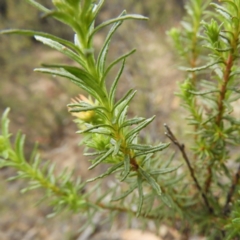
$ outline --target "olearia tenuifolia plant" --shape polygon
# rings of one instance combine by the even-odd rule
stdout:
[[[70,112],[77,117],[80,128],[79,132],[85,136],[85,146],[91,150],[85,154],[91,156],[91,163],[90,170],[101,164],[107,164],[109,167],[107,171],[93,179],[89,179],[87,183],[109,175],[117,173],[118,181],[128,183],[128,190],[115,198],[116,204],[105,205],[100,201],[106,194],[102,196],[94,202],[89,201],[89,193],[82,194],[85,183],[80,183],[80,179],[75,183],[71,181],[71,175],[65,172],[56,177],[54,175],[54,167],[46,166],[41,170],[39,156],[34,154],[30,161],[26,160],[23,151],[24,137],[19,133],[13,147],[9,139],[7,114],[8,110],[4,113],[2,120],[1,151],[1,166],[12,166],[18,170],[17,177],[31,179],[30,186],[22,191],[37,188],[41,186],[47,189],[47,196],[55,196],[53,203],[56,213],[63,207],[67,207],[75,211],[82,211],[90,214],[98,208],[102,208],[129,211],[138,216],[149,215],[143,207],[145,195],[144,188],[148,189],[152,199],[168,202],[157,175],[175,171],[176,167],[170,168],[166,166],[154,169],[150,167],[151,160],[156,153],[168,147],[169,143],[161,143],[156,146],[139,143],[138,136],[140,131],[153,121],[154,117],[148,119],[141,117],[128,119],[126,115],[130,103],[136,93],[132,88],[120,99],[116,102],[115,93],[127,58],[135,52],[135,49],[117,58],[111,64],[105,64],[111,39],[116,31],[123,22],[130,19],[143,20],[148,19],[140,15],[128,14],[124,10],[117,18],[106,21],[95,27],[95,20],[104,2],[103,0],[97,3],[87,0],[52,0],[55,10],[49,10],[36,1],[28,0],[28,2],[43,12],[46,17],[52,17],[71,27],[74,32],[73,43],[46,33],[23,30],[7,30],[0,33],[5,34],[21,34],[35,37],[35,39],[61,52],[73,61],[73,65],[64,65],[50,64],[34,70],[36,71],[66,78],[75,84],[89,95],[89,98],[82,95],[72,100],[68,107]],[[98,54],[95,55],[93,41],[96,34],[103,28],[112,25]],[[117,202],[133,193],[138,196],[132,206],[137,206],[136,210],[126,209]],[[120,68],[110,87],[106,87],[106,79],[111,69],[120,64]]]
[[[74,32],[73,42],[65,40],[47,33],[24,30],[3,30],[1,34],[21,34],[30,36],[69,57],[72,61],[72,65],[45,64],[42,68],[35,69],[35,71],[62,77],[69,80],[84,91],[86,96],[80,95],[72,100],[68,107],[69,111],[75,116],[79,129],[78,133],[84,135],[84,144],[91,163],[90,170],[101,165],[107,165],[108,169],[100,175],[86,181],[80,179],[74,180],[71,172],[65,171],[56,176],[54,165],[48,164],[42,165],[41,160],[35,148],[30,159],[26,159],[24,152],[24,136],[20,133],[16,136],[14,145],[10,140],[8,110],[3,113],[0,141],[0,167],[11,167],[17,170],[16,176],[10,179],[23,178],[29,179],[29,185],[22,192],[42,187],[46,189],[45,196],[53,207],[54,214],[66,209],[86,214],[88,218],[86,225],[91,224],[94,214],[102,209],[111,213],[126,212],[131,217],[136,216],[142,222],[153,221],[159,226],[162,221],[176,227],[186,235],[196,233],[204,235],[210,239],[240,239],[240,222],[239,189],[240,167],[236,169],[235,165],[239,165],[240,127],[240,116],[235,116],[232,104],[240,98],[238,71],[240,20],[240,0],[224,0],[221,4],[211,3],[208,9],[210,1],[190,0],[186,7],[187,16],[182,23],[182,30],[172,29],[169,33],[173,39],[177,50],[180,55],[186,71],[186,80],[179,84],[180,88],[178,94],[187,113],[186,123],[192,127],[189,132],[192,137],[190,143],[181,143],[167,124],[165,125],[167,137],[179,150],[182,155],[182,160],[173,161],[175,156],[161,153],[168,148],[169,143],[160,143],[155,146],[141,142],[138,133],[153,121],[154,117],[148,119],[141,117],[127,118],[128,108],[136,92],[132,88],[118,101],[114,96],[127,59],[135,50],[129,52],[119,57],[110,64],[106,61],[111,40],[115,32],[123,22],[131,19],[146,20],[143,16],[122,12],[117,18],[108,20],[96,26],[95,21],[104,2],[103,0],[98,2],[83,0],[53,0],[54,10],[50,10],[33,0],[26,0],[45,14],[45,17],[52,17],[71,27]],[[106,192],[102,192],[94,201],[91,196],[95,188],[86,192],[88,182],[98,181],[110,175],[114,175],[116,184]],[[100,50],[97,54],[93,44],[94,38],[101,28],[112,25]],[[110,87],[107,87],[106,80],[110,71],[119,65],[120,68]]]
[[[181,68],[188,72],[186,79],[180,86],[180,90],[178,94],[182,100],[182,104],[189,114],[186,120],[192,128],[189,134],[193,136],[193,142],[190,147],[192,151],[189,155],[193,162],[190,168],[191,174],[198,189],[201,194],[206,207],[207,215],[211,216],[212,226],[206,221],[202,221],[199,225],[213,233],[212,238],[217,239],[225,238],[230,239],[239,238],[240,229],[239,208],[238,198],[240,170],[239,162],[240,130],[240,116],[236,116],[233,106],[236,101],[240,98],[239,85],[239,45],[240,41],[239,37],[240,29],[240,1],[236,0],[226,1],[219,1],[223,4],[210,3],[210,7],[208,10],[215,8],[215,12],[203,14],[206,8],[206,1],[197,0],[190,2],[187,8],[188,12],[188,18],[182,24],[184,30],[182,35],[177,29],[172,29],[169,33],[173,38],[175,45],[187,68]],[[188,161],[184,146],[179,144],[171,133],[167,130],[167,134],[185,155],[184,158]],[[201,218],[200,213],[196,218]]]

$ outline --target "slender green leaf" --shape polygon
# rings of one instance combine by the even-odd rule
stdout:
[[[23,151],[25,139],[25,137],[26,136],[22,135],[19,131],[16,137],[15,144],[15,150],[18,158],[18,162],[25,162],[24,152]]]
[[[93,34],[89,37],[91,38],[92,36],[93,35],[98,31],[103,28],[113,23],[126,20],[130,19],[143,20],[148,20],[148,18],[141,15],[135,14],[128,14],[123,16],[122,16],[112,19],[106,21],[96,27],[92,33]]]
[[[140,117],[139,117],[137,118],[130,119],[124,122],[120,127],[120,129],[126,127],[141,123],[142,122],[147,119]]]
[[[97,80],[90,74],[86,71],[80,68],[72,66],[64,65],[56,65],[43,64],[44,67],[53,68],[58,68],[66,70],[68,72],[73,75],[77,78],[82,80],[82,81],[86,83],[86,87],[87,86],[91,88],[95,90],[94,91],[98,93],[102,98],[106,95],[105,94],[100,87]]]
[[[142,177],[149,183],[159,196],[163,193],[162,192],[161,189],[159,185],[153,177],[147,172],[140,168],[138,170]]]
[[[240,218],[236,218],[232,220],[233,223],[237,223],[240,224]]]
[[[216,11],[226,19],[230,21],[232,19],[232,15],[231,13],[227,11],[227,9],[223,7],[218,4],[212,3],[209,4],[212,6],[214,6]]]
[[[169,159],[168,161],[167,159],[167,161],[163,163],[162,167],[165,168],[169,167],[169,166],[173,160],[175,156],[175,153],[173,153]]]
[[[33,0],[26,0],[27,2],[35,7],[41,11],[44,11],[42,12],[47,13],[51,11],[39,3]]]
[[[78,55],[73,51],[67,47],[52,39],[36,35],[35,37],[36,39],[37,40],[53,48],[67,56],[74,61],[78,63],[83,67],[86,69],[87,67],[84,59]]]
[[[124,69],[125,64],[125,60],[124,58],[120,69],[110,89],[109,94],[109,98],[112,105],[113,107],[114,103],[114,101],[117,85],[119,80],[121,76]]]
[[[123,194],[118,197],[111,199],[111,201],[118,201],[124,198],[125,198],[135,190],[138,186],[138,184],[136,183],[134,184],[131,186],[130,186],[128,190],[123,193]]]
[[[79,24],[73,16],[69,16],[67,13],[54,10],[44,14],[43,18],[44,17],[52,17],[67,25],[68,25],[76,32],[80,34],[82,35],[80,36],[84,36],[84,33],[79,25]]]
[[[159,197],[162,201],[162,202],[168,206],[170,208],[172,208],[172,201],[170,197],[171,196],[169,196],[165,194],[161,194]]]
[[[114,113],[113,124],[115,124],[119,122],[119,119],[124,110],[129,104],[129,103],[133,98],[135,95],[137,91],[135,90],[134,92],[132,89],[120,100],[119,100],[114,107]]]
[[[182,166],[182,164],[176,167],[164,168],[158,170],[154,170],[149,173],[152,175],[158,175],[163,174],[170,173],[177,170],[178,169]]]
[[[10,135],[8,130],[9,128],[9,122],[10,122],[8,118],[8,115],[10,111],[10,108],[7,108],[4,112],[2,116],[1,126],[1,130],[2,134],[5,139],[8,139]]]
[[[105,78],[110,70],[118,63],[123,60],[124,60],[129,56],[133,54],[136,50],[137,49],[134,49],[129,52],[121,56],[115,60],[111,63],[110,64],[107,68],[104,74],[104,77],[102,78]]]
[[[74,83],[79,86],[88,93],[95,98],[99,100],[99,95],[92,89],[88,86],[86,84],[82,79],[78,78],[72,74],[63,69],[57,70],[50,69],[44,68],[37,68],[33,70],[35,71],[50,74],[54,76],[59,76],[64,77],[69,79]]]
[[[141,163],[141,167],[145,167],[143,166],[149,161],[151,161],[151,159],[153,155],[154,154],[147,154],[144,159],[143,159]]]
[[[141,123],[135,128],[129,131],[126,135],[126,140],[130,138],[130,137],[136,133],[137,133],[142,129],[144,128],[154,120],[155,116],[152,116],[154,117],[145,120]]]
[[[108,51],[110,42],[113,35],[121,24],[122,24],[122,21],[118,21],[112,26],[107,36],[98,56],[97,63],[97,68],[99,73],[102,74],[104,73],[106,58]],[[121,16],[126,14],[126,11],[124,11],[119,15]]]
[[[138,217],[140,216],[143,204],[144,199],[143,190],[142,181],[143,183],[141,175],[139,176],[138,176],[137,180],[138,192],[139,194],[138,207],[136,215]]]
[[[219,63],[223,63],[223,61],[221,60],[216,61],[212,62],[200,67],[192,68],[188,68],[182,67],[180,68],[181,70],[191,72],[200,71],[208,68]]]
[[[56,42],[58,42],[68,47],[73,50],[77,53],[78,53],[83,59],[84,55],[78,47],[71,42],[53,35],[47,33],[35,31],[29,30],[14,29],[10,29],[8,30],[4,30],[0,31],[0,34],[19,34],[29,36],[37,36],[44,37],[48,39],[52,40]],[[82,65],[85,66],[85,64]]]
[[[96,4],[96,8],[94,8],[93,12],[94,16],[93,14],[93,19],[95,19],[99,12],[105,1],[106,0],[100,0],[98,4]]]
[[[234,9],[235,10],[235,14],[238,14],[239,12],[238,6],[236,5],[234,1],[222,0],[220,1],[223,3],[227,3],[231,5]]]
[[[116,142],[115,141],[114,148],[113,156],[115,156],[119,153],[122,141],[121,139],[119,140]]]
[[[120,181],[121,181],[121,182],[125,180],[129,174],[131,169],[130,166],[130,157],[127,153],[124,157],[124,174]]]
[[[115,148],[110,148],[104,155],[94,160],[94,164],[91,165],[88,169],[90,170],[94,168],[102,162],[109,156],[113,153],[114,149]]]
[[[205,95],[211,93],[220,92],[220,90],[218,89],[212,89],[214,90],[203,91],[205,92],[201,92],[189,90],[187,91],[191,93],[194,95]]]
[[[117,164],[116,164],[109,168],[108,169],[106,172],[94,178],[90,179],[89,179],[85,182],[92,182],[99,179],[103,178],[110,175],[111,174],[117,171],[118,169],[119,171],[122,165],[123,167],[123,164],[125,163],[121,162]]]
[[[83,130],[77,131],[77,133],[83,133],[92,132],[99,133],[104,132],[101,134],[105,134],[110,135],[111,133],[111,131],[107,129],[113,129],[111,125],[106,124],[92,125],[88,124],[90,125],[85,124],[89,127],[88,128]]]

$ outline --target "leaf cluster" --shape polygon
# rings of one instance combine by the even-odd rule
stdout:
[[[144,199],[153,199],[171,206],[168,195],[164,187],[172,177],[170,174],[168,178],[164,177],[166,173],[171,173],[178,168],[174,167],[164,166],[159,170],[153,171],[151,164],[163,165],[157,154],[168,147],[170,143],[160,143],[155,146],[149,144],[141,143],[138,136],[140,131],[151,123],[154,119],[154,116],[148,119],[141,117],[127,118],[127,113],[130,103],[136,94],[135,90],[131,89],[119,100],[115,99],[116,90],[127,58],[136,51],[133,50],[117,58],[112,62],[107,64],[107,57],[111,40],[114,34],[123,22],[130,19],[145,20],[148,18],[135,14],[127,14],[125,10],[116,18],[108,20],[95,26],[95,20],[104,2],[100,0],[97,4],[92,1],[82,0],[56,0],[52,1],[55,9],[49,9],[34,0],[26,0],[31,4],[44,13],[46,17],[52,17],[65,24],[71,27],[74,32],[74,43],[47,33],[27,30],[3,30],[0,34],[20,34],[30,36],[34,36],[36,40],[62,53],[72,60],[73,65],[44,64],[42,68],[37,68],[35,71],[62,77],[69,80],[86,92],[90,96],[87,98],[81,96],[68,105],[69,109],[75,116],[79,116],[76,121],[79,123],[80,129],[78,133],[85,135],[84,145],[90,150],[85,154],[91,157],[91,163],[90,170],[101,164],[107,164],[109,167],[106,172],[88,181],[89,182],[117,173],[117,179],[121,182],[126,182],[130,189],[119,198],[124,198],[132,192],[138,196],[136,203],[138,207],[135,213],[138,216],[148,213],[142,211],[144,204]],[[93,42],[95,36],[100,30],[109,25],[112,25],[99,52],[95,53]],[[108,74],[113,67],[118,67],[120,64],[120,68],[110,87],[107,87],[106,81]],[[145,193],[145,188],[151,190],[149,195]],[[64,185],[62,188],[67,190],[72,187]],[[148,211],[152,211],[152,205]]]
[[[236,172],[228,163],[234,159],[236,164],[240,157],[233,154],[234,148],[238,149],[240,144],[240,123],[239,116],[235,116],[233,105],[240,97],[238,77],[239,42],[240,28],[240,0],[223,1],[222,5],[213,3],[211,5],[216,11],[216,15],[206,10],[209,1],[191,0],[186,7],[187,16],[181,25],[184,31],[173,29],[168,33],[173,39],[177,50],[186,67],[181,68],[187,72],[185,81],[179,84],[180,89],[178,94],[188,114],[186,121],[191,128],[191,151],[187,152],[185,145],[179,142],[169,127],[165,125],[167,136],[179,149],[186,166],[173,164],[174,156],[167,156],[163,150],[168,149],[169,143],[148,144],[139,138],[140,131],[145,128],[154,120],[154,116],[148,119],[141,117],[127,118],[129,106],[137,91],[131,89],[117,101],[115,95],[127,59],[135,50],[129,52],[108,63],[107,58],[113,36],[123,22],[130,19],[147,20],[142,16],[123,12],[117,17],[96,25],[95,20],[105,1],[96,2],[85,0],[53,0],[54,10],[48,8],[33,0],[26,0],[31,4],[44,13],[46,17],[52,17],[69,26],[74,32],[73,42],[45,33],[26,30],[3,30],[1,34],[21,34],[34,37],[44,44],[62,53],[72,60],[72,65],[46,64],[34,71],[61,77],[69,80],[87,93],[88,97],[80,96],[74,99],[68,106],[70,112],[77,117],[76,121],[79,127],[78,133],[85,137],[84,144],[87,150],[85,154],[90,157],[91,165],[90,170],[100,165],[107,165],[108,169],[103,173],[83,183],[79,180],[75,183],[70,174],[65,171],[57,177],[54,172],[54,166],[41,166],[40,158],[34,152],[31,161],[25,160],[23,148],[25,136],[18,134],[13,147],[9,139],[7,111],[3,114],[0,141],[0,167],[10,166],[18,170],[17,178],[26,178],[30,180],[29,185],[24,191],[42,187],[47,189],[46,196],[53,198],[52,204],[57,212],[66,206],[69,210],[87,212],[90,223],[94,213],[100,208],[113,212],[127,212],[131,216],[136,216],[146,220],[151,219],[158,223],[162,218],[180,220],[182,230],[188,233],[189,227],[214,239],[239,237],[239,208],[237,198],[237,193],[240,174],[240,167]],[[115,184],[107,191],[100,194],[96,201],[92,201],[89,193],[84,193],[86,184],[106,177],[112,174],[115,176]],[[111,26],[99,52],[95,53],[94,40],[97,33],[107,26]],[[109,88],[106,83],[107,76],[112,69],[118,67],[119,71]]]
[[[237,195],[239,176],[239,171],[229,166],[229,162],[238,163],[239,154],[234,155],[234,149],[239,149],[239,135],[240,131],[239,118],[235,113],[234,106],[240,97],[238,90],[239,84],[237,73],[239,66],[239,39],[240,1],[232,0],[234,1],[221,1],[222,4],[211,3],[210,7],[215,9],[218,14],[211,14],[212,17],[208,22],[206,17],[200,17],[198,23],[201,29],[196,35],[198,39],[194,44],[194,49],[200,49],[204,54],[193,55],[190,59],[179,52],[181,56],[185,57],[185,62],[191,63],[186,67],[180,69],[187,71],[187,76],[185,81],[180,84],[180,92],[177,94],[181,97],[183,107],[187,110],[188,114],[187,121],[192,127],[189,133],[193,136],[192,153],[191,157],[194,159],[194,170],[201,183],[201,190],[207,197],[213,209],[214,214],[227,216],[231,219],[229,215],[238,203],[236,199]],[[177,48],[182,50],[185,42],[175,35],[171,34],[175,42],[177,38],[180,43]],[[202,7],[202,13],[204,13],[204,6],[203,1],[197,1]],[[222,233],[213,233],[213,238],[218,236],[222,237]],[[231,233],[230,239],[239,234],[235,230],[235,235]],[[230,202],[234,205],[230,208]],[[223,175],[226,179],[223,182]],[[205,61],[205,65],[200,64]],[[208,17],[211,15],[206,12]],[[191,25],[194,26],[194,20]]]

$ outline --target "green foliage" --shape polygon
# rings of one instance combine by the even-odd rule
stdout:
[[[238,90],[239,84],[238,78],[236,72],[238,68],[239,44],[239,26],[240,14],[239,16],[240,5],[239,1],[232,1],[223,1],[223,5],[212,3],[210,7],[214,7],[218,14],[208,22],[202,19],[200,27],[195,35],[198,39],[193,44],[192,50],[197,49],[198,54],[183,55],[189,51],[185,46],[186,42],[185,37],[175,34],[175,29],[170,32],[180,53],[185,59],[189,63],[189,67],[183,68],[189,72],[187,78],[180,86],[180,91],[179,95],[183,101],[183,105],[189,113],[187,120],[189,125],[193,126],[191,133],[194,139],[194,143],[191,147],[193,151],[192,157],[195,162],[195,173],[200,173],[198,177],[202,179],[202,190],[211,202],[212,210],[215,214],[226,216],[238,205],[236,192],[239,179],[239,169],[235,176],[234,169],[227,165],[229,161],[238,162],[239,154],[233,154],[234,148],[239,149],[239,139],[240,133],[239,116],[234,115],[233,103],[240,98]],[[239,231],[234,230],[228,239],[233,239],[235,235],[239,236]],[[198,51],[205,47],[206,54],[202,56]],[[196,63],[200,64],[204,62],[208,64],[197,66]],[[226,181],[220,180],[224,174]],[[233,220],[233,225],[236,226],[236,221]],[[201,5],[201,1],[196,1]],[[202,7],[203,14],[204,7]]]
[[[66,208],[73,211],[86,213],[90,224],[94,214],[100,209],[128,213],[131,217],[136,216],[142,219],[151,219],[158,223],[162,219],[180,219],[182,231],[191,231],[206,235],[210,239],[239,239],[239,219],[238,186],[240,175],[240,168],[236,171],[228,162],[239,162],[240,128],[239,116],[235,116],[232,104],[240,99],[238,76],[240,21],[240,0],[224,1],[222,5],[212,3],[211,7],[215,8],[216,14],[206,10],[210,1],[191,0],[187,6],[187,16],[181,25],[183,30],[171,29],[168,34],[173,38],[175,46],[185,66],[181,68],[187,71],[186,80],[180,84],[178,94],[188,115],[185,122],[192,127],[189,133],[191,140],[190,150],[187,152],[184,144],[180,143],[169,127],[165,125],[167,137],[177,146],[181,153],[184,165],[174,163],[174,156],[167,156],[166,150],[170,143],[160,143],[155,146],[140,140],[139,133],[153,121],[154,117],[148,119],[140,117],[128,118],[127,114],[129,106],[136,93],[132,88],[119,101],[114,98],[127,59],[135,50],[122,55],[109,64],[107,60],[110,44],[113,36],[122,23],[130,19],[147,20],[142,15],[128,14],[124,11],[117,17],[96,25],[95,21],[105,1],[96,2],[84,0],[53,0],[54,11],[33,0],[26,1],[44,13],[46,17],[52,17],[69,26],[74,32],[74,43],[70,41],[43,32],[23,30],[2,30],[1,34],[21,34],[35,37],[35,39],[67,56],[72,61],[73,65],[55,64],[44,64],[42,68],[35,69],[35,71],[62,77],[69,80],[87,93],[89,97],[79,96],[68,105],[70,111],[76,118],[80,134],[84,135],[84,144],[87,150],[85,154],[91,158],[90,170],[101,165],[107,165],[108,169],[103,173],[85,182],[73,181],[73,176],[66,171],[56,176],[53,165],[42,164],[38,155],[34,149],[31,159],[27,160],[24,153],[24,136],[19,133],[15,139],[15,144],[11,143],[8,128],[8,110],[3,114],[0,141],[0,167],[14,167],[18,172],[15,178],[29,178],[29,185],[23,192],[41,187],[46,189],[46,197],[51,199],[55,214]],[[91,182],[104,178],[110,175],[115,175],[115,185],[106,192],[101,192],[94,202],[91,198],[91,191],[85,193],[85,187]],[[97,33],[108,25],[112,25],[99,52],[96,52],[93,43]],[[119,71],[110,86],[105,83],[111,69],[118,67]],[[106,201],[109,196],[111,201]]]

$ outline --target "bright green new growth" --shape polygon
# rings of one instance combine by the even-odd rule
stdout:
[[[182,104],[188,113],[187,123],[192,126],[190,134],[192,138],[191,151],[187,152],[184,145],[175,137],[170,128],[166,125],[166,135],[179,149],[186,164],[181,175],[176,172],[180,164],[171,166],[174,157],[162,157],[159,153],[170,145],[161,143],[156,146],[141,143],[138,137],[140,131],[153,121],[154,117],[147,119],[141,117],[127,118],[128,107],[136,92],[131,88],[119,101],[114,100],[117,88],[126,60],[135,50],[121,56],[108,65],[106,61],[111,40],[115,32],[124,21],[131,19],[146,20],[146,18],[139,15],[129,15],[124,11],[117,18],[106,21],[96,26],[94,22],[104,2],[100,0],[97,4],[86,0],[58,0],[52,1],[56,9],[52,11],[32,0],[26,1],[50,16],[70,26],[75,32],[74,43],[46,33],[23,30],[7,30],[0,32],[7,34],[22,34],[35,37],[39,41],[64,54],[74,62],[74,66],[49,64],[34,70],[68,79],[89,94],[89,98],[82,96],[73,100],[68,106],[73,115],[77,116],[80,129],[79,133],[85,136],[85,145],[92,150],[85,154],[90,156],[92,164],[88,169],[92,169],[101,164],[107,164],[109,167],[106,172],[86,182],[72,181],[72,174],[65,171],[57,177],[54,173],[54,166],[48,164],[43,167],[35,150],[30,160],[26,160],[23,150],[24,136],[18,134],[13,146],[9,140],[7,111],[3,114],[0,141],[0,167],[9,166],[15,168],[18,172],[16,178],[26,178],[30,180],[29,185],[24,191],[42,187],[46,189],[46,198],[50,198],[55,213],[66,207],[71,210],[86,213],[90,222],[98,208],[127,213],[146,219],[151,219],[158,223],[163,219],[172,220],[180,220],[182,230],[186,232],[190,230],[205,234],[211,239],[232,239],[239,237],[240,225],[240,210],[237,193],[240,174],[240,167],[236,172],[228,165],[229,159],[237,163],[240,158],[239,153],[231,154],[234,148],[239,151],[240,141],[240,118],[232,114],[233,110],[232,103],[240,99],[238,71],[240,20],[240,0],[223,1],[222,5],[211,3],[210,7],[215,8],[217,15],[206,10],[210,1],[191,0],[187,7],[187,18],[182,22],[183,32],[173,28],[169,33],[182,60],[187,72],[186,80],[180,84],[180,90],[178,94],[182,100]],[[98,194],[96,202],[91,200],[91,192],[84,193],[87,182],[99,180],[114,173],[117,182],[125,182],[128,188],[123,193],[119,184],[107,192]],[[112,25],[98,54],[94,51],[93,40],[98,31],[108,25]],[[120,69],[111,86],[107,88],[106,79],[111,69],[120,65]],[[106,195],[111,197],[111,203],[105,201]]]

